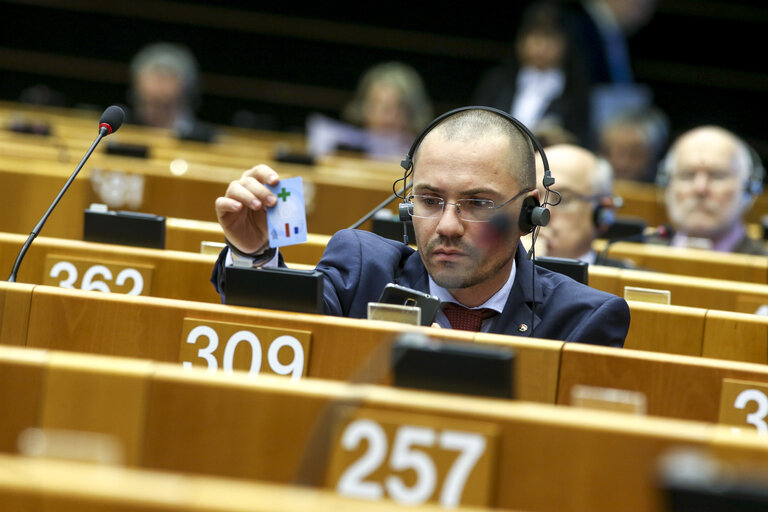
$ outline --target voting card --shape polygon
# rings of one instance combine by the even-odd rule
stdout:
[[[267,222],[269,241],[269,247],[274,248],[302,243],[307,240],[307,227],[302,177],[295,177],[280,180],[275,186],[267,186],[277,198],[277,204],[267,209]]]

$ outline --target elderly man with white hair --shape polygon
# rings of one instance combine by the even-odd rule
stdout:
[[[698,247],[720,251],[764,255],[768,253],[762,242],[748,237],[742,218],[761,191],[764,171],[758,157],[742,139],[726,129],[716,126],[701,126],[684,133],[675,141],[666,157],[662,160],[656,182],[665,189],[665,200],[668,216],[674,233],[671,238],[648,240],[655,243],[665,243],[674,246]]]

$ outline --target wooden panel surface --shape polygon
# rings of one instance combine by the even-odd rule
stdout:
[[[0,346],[0,409],[2,416],[0,423],[0,451],[8,453],[18,453],[17,442],[19,434],[26,428],[36,427],[39,422],[39,408],[45,382],[47,355],[44,351],[30,350],[24,348]]]
[[[122,449],[122,460],[131,467],[140,461],[148,380],[154,368],[149,361],[67,353],[54,352],[50,355],[42,401],[40,427],[44,429],[56,429],[103,434],[115,437]]]
[[[764,364],[768,363],[768,317],[755,315],[709,310],[706,316],[702,355],[715,358],[752,362]]]
[[[9,283],[5,281],[0,281],[0,345],[14,345],[23,346],[26,342],[27,330],[33,285],[22,283]]]
[[[697,356],[702,355],[702,348],[705,317],[707,310],[699,308],[694,308],[629,301],[631,316],[630,328],[623,348]]]
[[[581,385],[643,392],[647,400],[647,411],[650,415],[717,423],[721,388],[723,378],[734,378],[746,380],[768,381],[768,368],[755,364],[679,355],[672,355],[624,349],[619,350],[585,345],[568,344],[563,348],[557,403],[569,405],[571,398],[571,387]]]

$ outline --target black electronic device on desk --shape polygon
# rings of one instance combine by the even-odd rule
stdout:
[[[112,155],[122,156],[145,159],[149,158],[149,149],[148,145],[124,143],[115,141],[111,141],[106,144],[106,153]]]
[[[323,288],[323,274],[316,270],[291,269],[287,268],[266,268],[240,267],[232,265],[224,268],[226,286],[224,297],[224,304],[267,309],[320,314],[324,313]]]
[[[391,356],[394,386],[400,387],[499,398],[514,398],[514,375],[515,353],[511,348],[461,342],[454,342],[434,340],[416,333],[407,333],[400,336],[392,346]]]
[[[83,240],[93,242],[125,245],[161,249],[165,249],[166,217],[139,212],[119,211],[108,211],[104,209],[85,209]]]
[[[644,219],[633,217],[624,217],[618,216],[615,219],[609,229],[599,237],[609,240],[613,239],[638,238],[638,241],[642,241],[643,235],[647,227],[647,223]]]
[[[576,259],[542,256],[535,259],[537,265],[562,274],[567,276],[583,284],[588,285],[588,263]]]
[[[438,297],[393,283],[389,283],[384,288],[378,300],[379,303],[399,305],[402,306],[413,306],[421,309],[421,325],[426,326],[431,326],[437,313],[440,308],[440,301]]]

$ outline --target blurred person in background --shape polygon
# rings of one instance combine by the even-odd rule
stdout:
[[[658,239],[651,238],[648,242],[683,247],[698,247],[720,251],[764,255],[768,254],[762,241],[752,239],[747,235],[743,217],[761,192],[765,172],[758,156],[744,140],[722,127],[709,125],[694,128],[678,137],[661,163],[657,176],[657,184],[664,188],[665,203],[673,234],[672,236]]]
[[[508,112],[537,134],[556,134],[562,139],[569,139],[578,144],[587,144],[591,138],[589,132],[590,128],[589,91],[586,77],[587,71],[575,45],[569,44],[562,10],[554,1],[534,2],[524,13],[516,32],[513,50],[505,62],[487,71],[478,84],[472,98],[472,104],[491,106]]]
[[[607,159],[613,169],[615,179],[642,182],[654,182],[659,161],[666,147],[669,136],[669,123],[665,115],[659,110],[654,108],[620,112],[606,122],[601,131],[599,137],[600,147],[599,151],[600,155]]]
[[[313,155],[320,155],[342,150],[359,152],[369,157],[385,159],[400,158],[406,154],[416,135],[433,117],[432,103],[419,73],[409,65],[399,62],[384,62],[369,68],[361,77],[351,100],[340,113],[341,120],[335,120],[321,114],[311,114],[307,122],[308,148]]]
[[[636,33],[652,19],[658,0],[580,0],[566,4],[571,39],[570,43],[579,48],[589,74],[590,101],[592,132],[596,136],[601,130],[604,122],[620,111],[630,108],[646,108],[652,106],[652,92],[649,87],[636,81],[629,49],[629,38]],[[597,140],[592,140],[589,147],[597,149]]]
[[[616,204],[612,188],[613,177],[610,164],[590,151],[578,146],[567,144],[560,144],[544,148],[550,166],[556,178],[556,185],[552,188],[561,195],[561,202],[551,208],[551,216],[549,224],[541,229],[536,244],[536,256],[545,256],[574,259],[589,263],[627,268],[633,266],[630,262],[608,259],[598,255],[593,248],[593,242],[610,228],[614,220]],[[543,166],[541,160],[537,158],[537,181],[540,187],[543,176]],[[530,247],[530,235],[525,244]],[[543,197],[544,191],[542,187],[539,194]]]
[[[197,119],[195,113],[201,101],[201,83],[197,61],[189,49],[183,45],[164,42],[158,42],[143,47],[133,58],[130,65],[131,85],[129,98],[132,110],[129,114],[129,121],[136,124],[172,130],[180,138],[204,141],[212,141],[215,137],[215,130],[212,126]]]

